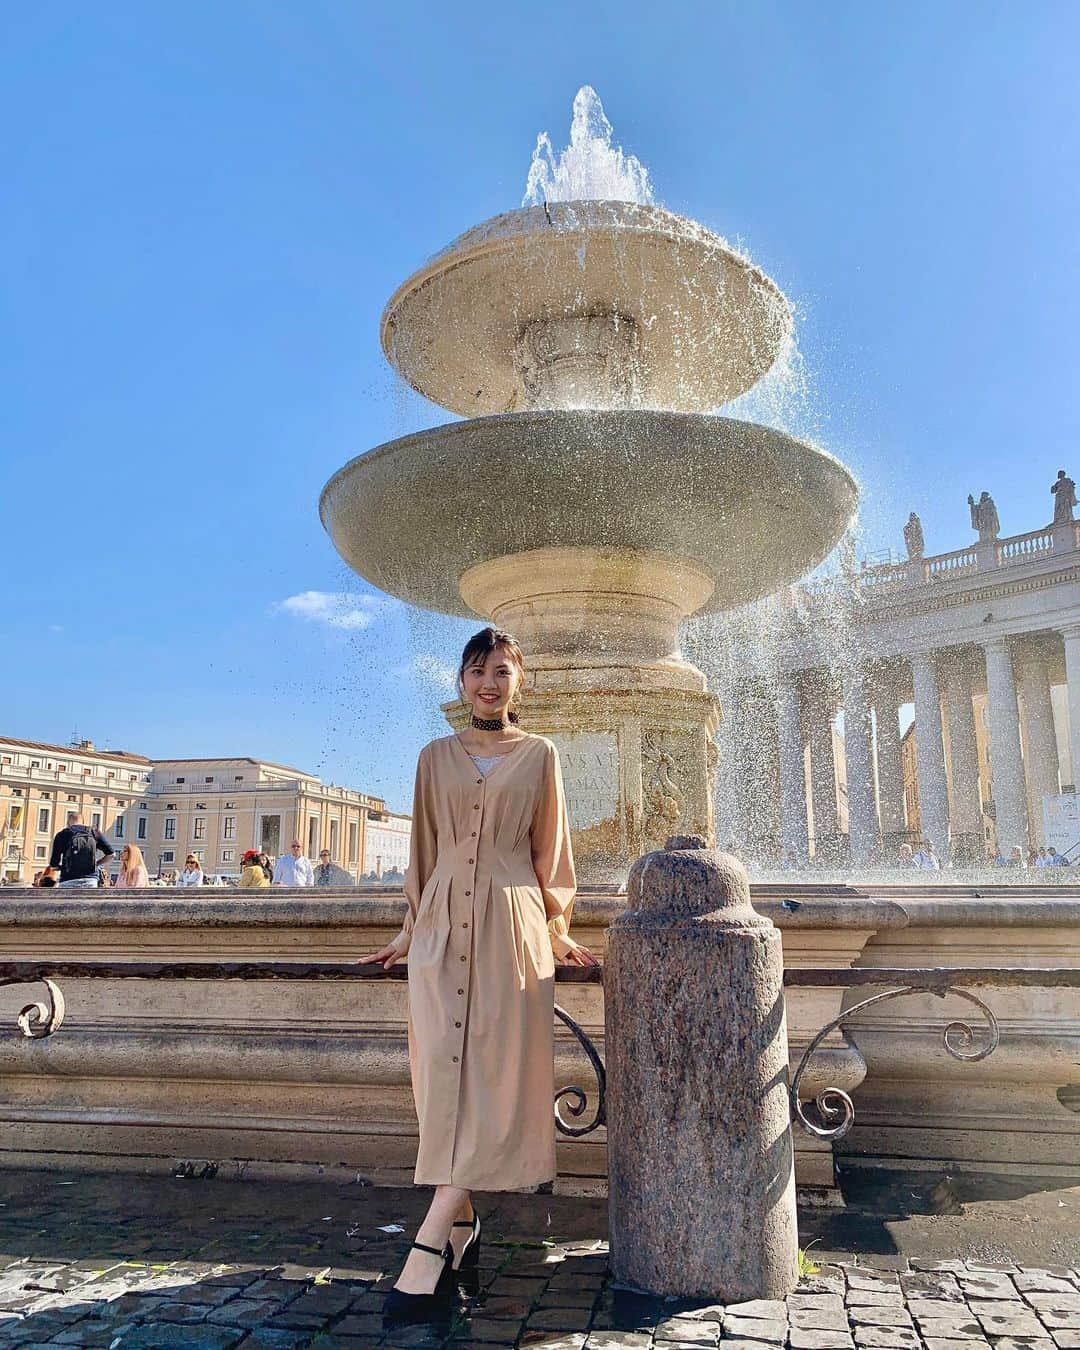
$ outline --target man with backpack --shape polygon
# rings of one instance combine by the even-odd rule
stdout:
[[[70,812],[67,827],[58,832],[53,841],[49,867],[47,875],[52,875],[59,867],[59,887],[66,888],[98,887],[98,854],[101,850],[102,862],[113,855],[113,849],[98,829],[84,825],[80,812]]]

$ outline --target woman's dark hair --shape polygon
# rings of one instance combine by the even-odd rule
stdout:
[[[472,636],[464,647],[458,673],[458,695],[464,702],[464,675],[467,667],[477,662],[483,662],[493,651],[502,651],[508,660],[517,668],[519,676],[519,691],[525,677],[524,655],[516,639],[509,632],[488,626]],[[517,722],[517,714],[511,710],[508,715],[510,721]]]

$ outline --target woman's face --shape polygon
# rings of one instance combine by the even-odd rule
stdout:
[[[130,862],[130,846],[125,845],[121,852],[121,860],[126,867]]]
[[[478,658],[463,670],[463,686],[466,700],[477,717],[489,719],[504,718],[520,684],[520,678],[517,667],[502,648],[497,648],[482,658]]]

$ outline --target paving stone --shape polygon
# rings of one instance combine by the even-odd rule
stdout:
[[[785,1321],[787,1314],[787,1306],[785,1301],[760,1299],[727,1305],[726,1310],[727,1315],[770,1321]]]
[[[651,1344],[652,1338],[650,1333],[626,1331],[594,1331],[589,1332],[585,1345],[585,1350],[645,1350]]]
[[[845,1265],[843,1268],[847,1284],[849,1288],[883,1292],[900,1290],[898,1274],[887,1272],[872,1272],[862,1268]]]
[[[967,1272],[969,1268],[967,1263],[958,1259],[932,1260],[915,1258],[909,1261],[912,1270],[916,1272],[948,1272],[952,1273]]]
[[[1039,1311],[1050,1310],[1057,1312],[1080,1312],[1080,1291],[1074,1290],[1070,1292],[1046,1292],[1034,1291],[1026,1292],[1024,1296],[1026,1302]]]
[[[466,1324],[465,1335],[476,1341],[491,1344],[513,1345],[517,1339],[519,1327],[517,1323],[502,1321],[478,1319],[474,1318]],[[550,1339],[549,1333],[543,1333],[545,1339]]]
[[[513,1275],[500,1275],[490,1285],[489,1292],[500,1296],[507,1295],[527,1297],[531,1300],[542,1292],[546,1283],[542,1278],[533,1277],[525,1278],[515,1274]]]
[[[719,1328],[717,1323],[710,1321],[677,1316],[665,1319],[657,1324],[655,1335],[656,1342],[674,1342],[687,1345],[708,1346],[716,1346]]]
[[[383,1333],[381,1314],[374,1313],[356,1314],[350,1313],[334,1325],[334,1330],[353,1336],[375,1336],[381,1338]]]
[[[900,1285],[905,1296],[909,1298],[956,1299],[963,1298],[956,1276],[950,1272],[943,1271],[934,1273],[909,1273],[900,1275]]]
[[[1007,1274],[997,1274],[988,1271],[976,1273],[962,1273],[958,1275],[958,1282],[968,1297],[1004,1300],[1019,1298],[1019,1293]]]
[[[1040,1310],[1037,1315],[1041,1323],[1053,1332],[1059,1330],[1063,1331],[1067,1330],[1071,1331],[1080,1329],[1080,1313],[1055,1310]]]
[[[815,1330],[792,1327],[790,1333],[790,1344],[793,1350],[853,1350],[854,1343],[850,1333],[831,1330]]]
[[[908,1300],[907,1307],[914,1319],[946,1317],[969,1316],[968,1304],[962,1300],[935,1299],[920,1297],[913,1297]]]
[[[1051,1335],[1058,1350],[1080,1350],[1080,1327],[1075,1328],[1051,1328]]]
[[[722,1350],[762,1350],[763,1342],[755,1340],[733,1338],[729,1339],[725,1338],[721,1343]]]
[[[786,1314],[784,1320],[774,1320],[758,1319],[729,1314],[725,1316],[722,1330],[724,1342],[730,1339],[742,1339],[778,1345],[783,1345],[787,1335]]]
[[[883,1292],[878,1290],[858,1289],[849,1289],[844,1297],[847,1307],[904,1307],[903,1297],[899,1289]]]
[[[592,1290],[584,1290],[565,1288],[557,1289],[553,1285],[535,1301],[536,1308],[565,1307],[592,1308],[600,1292],[600,1285]],[[529,1305],[526,1301],[524,1305],[527,1311]]]
[[[694,1320],[712,1322],[719,1324],[723,1321],[726,1310],[725,1305],[713,1303],[687,1307],[682,1309],[678,1316]]]
[[[788,1296],[786,1303],[789,1313],[794,1309],[813,1309],[843,1311],[844,1303],[842,1296],[835,1293],[807,1293],[798,1291]]]
[[[228,1350],[239,1342],[243,1333],[230,1328],[202,1326],[194,1327],[171,1324],[162,1324],[150,1326],[137,1326],[123,1336],[121,1343],[123,1350],[164,1350],[176,1346],[186,1347],[190,1350]]]
[[[322,1329],[326,1319],[320,1316],[306,1315],[295,1315],[286,1309],[275,1313],[265,1324],[275,1328],[298,1331],[312,1331]]]
[[[925,1350],[990,1350],[990,1343],[984,1339],[976,1340],[959,1340],[948,1338],[934,1338],[926,1337],[924,1341]]]
[[[903,1306],[887,1306],[883,1307],[870,1305],[871,1306],[855,1306],[847,1309],[848,1315],[853,1325],[871,1325],[893,1327],[912,1327],[911,1317]]]
[[[1026,1337],[1045,1338],[1047,1332],[1034,1313],[1022,1312],[1011,1315],[979,1315],[979,1321],[985,1333],[995,1339],[1002,1337]]]
[[[971,1314],[977,1316],[1014,1315],[1027,1313],[1029,1309],[1019,1297],[1015,1300],[980,1298],[969,1296],[967,1302]]]
[[[546,1308],[530,1312],[527,1323],[527,1329],[538,1330],[584,1331],[588,1328],[591,1317],[591,1308]]]
[[[848,1331],[848,1316],[842,1304],[838,1307],[811,1308],[793,1307],[789,1308],[789,1316],[790,1326],[805,1329]]]
[[[203,1322],[206,1318],[209,1309],[198,1304],[176,1303],[168,1302],[154,1311],[154,1319],[173,1324],[193,1325]]]
[[[487,1318],[509,1319],[521,1321],[526,1318],[532,1306],[528,1301],[519,1298],[505,1297],[487,1297],[475,1305],[477,1311]]]
[[[984,1340],[985,1335],[978,1321],[970,1315],[958,1315],[945,1318],[929,1318],[917,1319],[919,1332],[926,1339],[943,1339]]]
[[[581,1350],[586,1343],[584,1334],[575,1334],[554,1338],[547,1334],[527,1330],[522,1334],[521,1345],[542,1345],[544,1350]]]
[[[900,1327],[858,1326],[854,1332],[856,1346],[867,1347],[871,1350],[919,1350],[921,1343],[917,1334],[908,1328]]]
[[[1004,1337],[995,1341],[995,1350],[1055,1350],[1055,1343],[1050,1337],[1038,1338],[1025,1336],[1021,1338]]]
[[[255,1300],[236,1298],[219,1307],[210,1310],[206,1318],[207,1322],[213,1324],[231,1325],[250,1328],[268,1319],[279,1311],[278,1305],[270,1300]]]
[[[1036,1292],[1077,1293],[1076,1286],[1067,1275],[1058,1275],[1046,1270],[1023,1269],[1012,1277],[1014,1284],[1021,1293]]]

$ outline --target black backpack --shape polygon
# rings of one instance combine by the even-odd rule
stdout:
[[[65,869],[71,876],[93,876],[96,870],[96,841],[93,831],[87,826],[72,826],[71,838],[65,853]]]

